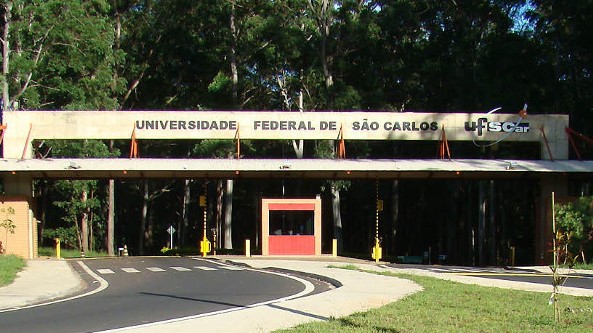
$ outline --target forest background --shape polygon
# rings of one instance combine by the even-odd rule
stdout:
[[[334,1],[326,0],[167,0],[1,0],[0,5],[0,38],[2,49],[2,111],[23,112],[29,110],[273,110],[313,112],[317,110],[375,110],[399,112],[485,112],[497,107],[514,114],[528,103],[530,112],[569,114],[572,128],[589,136],[592,132],[593,80],[593,1],[435,0]],[[327,232],[333,237],[342,239],[342,213],[366,236],[339,242],[350,251],[367,252],[374,226],[374,184],[338,182],[234,182],[230,180],[167,180],[141,181],[36,181],[35,188],[42,243],[60,235],[67,245],[83,250],[105,250],[112,254],[117,247],[126,244],[134,254],[155,253],[168,244],[167,228],[174,225],[176,246],[196,246],[203,226],[197,197],[205,191],[209,194],[209,225],[218,230],[218,247],[230,250],[242,238],[256,238],[257,200],[263,196],[310,196],[321,192],[330,204],[326,210],[333,222]],[[232,141],[140,141],[140,157],[192,158],[209,157],[230,158],[235,151]],[[36,157],[127,157],[130,143],[114,141],[46,141],[35,143]],[[245,142],[244,158],[334,158],[336,147],[327,142]],[[348,158],[434,157],[437,147],[357,142],[348,144]],[[390,204],[385,242],[392,242],[402,215],[395,199]],[[460,146],[454,151],[457,156],[489,158],[502,154],[499,150]],[[397,197],[402,185],[395,181],[383,187],[385,197]],[[369,197],[363,213],[349,212],[347,205]],[[426,208],[418,198],[411,198],[419,212]],[[506,154],[529,155],[525,150]],[[233,201],[246,203],[233,209]]]

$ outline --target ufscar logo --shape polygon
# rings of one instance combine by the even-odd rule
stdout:
[[[482,136],[484,131],[490,132],[519,133],[525,133],[529,132],[529,123],[513,122],[508,122],[490,121],[486,118],[480,118],[475,122],[465,122],[465,130],[473,132],[477,131],[478,136]]]

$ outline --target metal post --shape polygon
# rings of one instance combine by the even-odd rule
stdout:
[[[380,246],[379,235],[379,213],[380,209],[379,194],[379,182],[377,177],[376,182],[376,209],[375,230],[375,244],[372,253],[372,259],[373,257],[378,264],[379,261],[382,257],[382,250]]]
[[[250,241],[251,240],[247,239],[245,241],[245,256],[247,257],[251,257],[250,248]]]
[[[56,250],[56,257],[57,259],[61,259],[61,242],[60,238],[55,238]]]
[[[337,257],[337,239],[333,239],[332,244],[332,257]]]
[[[200,204],[203,205],[204,209],[203,214],[203,239],[200,243],[200,246],[203,257],[206,257],[208,253],[211,249],[211,245],[207,237],[207,181],[204,186],[204,194],[203,198],[204,198]]]
[[[556,237],[556,233],[555,210],[555,192],[552,192],[551,195],[552,213],[553,243],[553,262],[554,268],[557,268],[557,258]]]

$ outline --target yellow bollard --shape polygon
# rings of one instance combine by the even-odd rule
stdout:
[[[251,240],[247,239],[245,241],[245,256],[247,257],[251,257],[250,248],[250,241]]]
[[[338,253],[337,249],[338,249],[337,243],[337,239],[333,239],[332,244],[332,257],[337,257],[337,251]]]
[[[380,247],[380,243],[378,238],[376,238],[375,246],[373,247],[372,252],[372,258],[375,259],[375,260],[377,264],[382,257],[382,248]]]
[[[60,238],[54,238],[56,245],[56,257],[57,259],[61,259],[61,243]]]
[[[209,240],[208,240],[205,236],[201,242],[200,240],[200,246],[203,257],[206,257],[207,255],[211,250],[211,244]]]

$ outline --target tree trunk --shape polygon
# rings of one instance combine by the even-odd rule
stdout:
[[[479,202],[478,235],[477,239],[478,245],[478,262],[479,266],[484,266],[486,263],[485,253],[485,249],[486,225],[486,210],[487,202],[486,189],[486,185],[484,181],[479,181]]]
[[[39,196],[41,201],[39,205],[41,209],[39,214],[40,220],[39,218],[38,233],[38,238],[39,240],[43,239],[43,232],[45,227],[46,219],[46,215],[48,208],[48,189],[49,187],[47,181],[40,181],[40,194]]]
[[[144,241],[145,239],[148,210],[149,200],[149,193],[148,180],[142,181],[143,185],[143,199],[141,212],[140,223],[139,233],[138,246],[138,255],[144,255]]]
[[[114,179],[109,179],[108,186],[107,219],[106,232],[106,236],[105,243],[107,250],[109,256],[115,256],[115,244],[114,239],[115,231],[114,233],[115,219],[115,183]],[[114,150],[114,140],[109,140],[109,150],[112,154]]]
[[[93,251],[95,249],[94,238],[94,230],[93,226],[94,216],[94,212],[89,208],[91,207],[87,207],[88,217],[88,223],[87,221],[89,233],[89,245],[88,247],[89,251]],[[90,191],[90,198],[94,200],[94,191]]]
[[[341,208],[340,197],[340,191],[336,187],[334,183],[332,183],[330,188],[331,190],[332,203],[332,207],[334,226],[334,237],[338,242],[338,250],[340,253],[343,249],[342,224],[341,217],[341,213],[340,206]]]
[[[88,216],[88,210],[85,208],[82,213],[81,218],[81,250],[85,253],[87,253],[89,249],[89,245]],[[88,199],[88,194],[86,190],[83,190],[81,198],[81,203],[86,206]]]
[[[217,193],[216,204],[216,217],[215,221],[216,235],[216,244],[219,248],[221,246],[222,236],[223,236],[221,231],[222,229],[222,220],[223,198],[224,193],[223,186],[223,180],[219,180],[217,184],[216,195]]]
[[[109,256],[115,256],[114,232],[115,204],[115,184],[113,179],[110,179],[108,186],[108,212],[107,216],[106,245],[107,251]]]
[[[178,242],[178,246],[185,246],[188,231],[189,227],[189,207],[191,203],[191,189],[190,187],[191,181],[187,178],[184,183],[184,191],[182,213],[182,221],[177,234]]]
[[[233,198],[234,180],[227,180],[225,195],[225,203],[224,230],[224,249],[233,249],[232,236],[232,218],[233,202]]]
[[[300,139],[302,140],[292,140],[293,150],[294,148],[295,154],[297,159],[302,159],[304,154],[304,140]],[[299,112],[303,112],[304,108],[303,103],[303,95],[302,91],[303,90],[299,91]]]
[[[489,180],[489,191],[488,195],[489,199],[488,204],[489,217],[488,234],[488,242],[489,256],[487,264],[490,265],[498,265],[496,253],[496,225],[495,202],[495,184],[494,180]]]
[[[391,227],[389,249],[394,252],[391,253],[396,254],[396,245],[395,240],[396,242],[397,228],[397,224],[399,213],[399,201],[400,197],[399,192],[399,180],[392,180],[391,197],[391,219],[390,223]],[[387,246],[384,247],[387,248]]]
[[[2,59],[3,57],[2,66],[2,104],[1,106],[3,111],[8,110],[10,106],[9,86],[8,82],[9,72],[9,59],[10,49],[9,40],[10,34],[11,14],[13,2],[9,0],[3,4],[4,10],[4,19],[3,17],[4,24],[2,38]]]
[[[236,16],[235,7],[235,1],[231,1],[230,27],[231,36],[232,36],[231,44],[230,57],[230,61],[232,80],[232,98],[233,106],[235,109],[238,105],[238,77],[237,62],[236,53],[238,34],[235,23],[235,14]]]
[[[154,238],[155,222],[155,218],[154,214],[151,213],[152,205],[148,206],[147,218],[148,226],[147,224],[147,229],[145,235],[145,251],[147,247],[150,250],[154,248]]]

